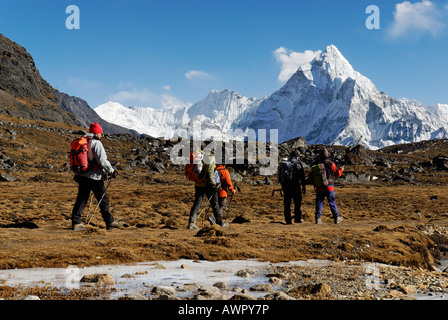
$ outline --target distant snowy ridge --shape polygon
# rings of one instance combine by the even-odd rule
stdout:
[[[248,98],[236,92],[225,89],[226,90],[214,90],[209,93],[206,98],[192,105],[183,107],[176,107],[161,109],[146,108],[136,106],[127,108],[116,102],[108,102],[99,106],[95,110],[99,116],[107,121],[135,130],[143,134],[147,134],[156,137],[160,137],[171,138],[175,136],[185,136],[180,133],[185,132],[190,136],[192,135],[193,125],[200,126],[203,138],[218,137],[232,128],[233,122],[237,119],[245,112],[249,112],[257,107],[261,100],[254,98]]]
[[[157,109],[135,107],[127,108],[113,102],[107,102],[94,110],[106,121],[157,137],[172,138],[182,129],[191,131],[194,120],[201,123],[201,129],[206,136],[237,129],[245,131],[249,129],[278,129],[279,143],[302,135],[309,144],[328,144],[349,145],[359,140],[368,148],[375,149],[394,144],[444,138],[448,138],[448,105],[440,104],[426,106],[417,101],[408,99],[395,99],[377,89],[372,81],[355,70],[334,45],[330,45],[307,65],[300,67],[284,86],[270,96],[259,99],[245,97],[234,91],[226,90],[212,90],[205,99],[190,106],[169,108],[161,110]]]

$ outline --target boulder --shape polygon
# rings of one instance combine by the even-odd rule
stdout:
[[[260,283],[250,287],[251,292],[252,291],[271,291],[272,289],[272,285],[267,283]]]
[[[153,288],[151,292],[154,294],[161,295],[172,295],[176,294],[176,289],[172,287],[168,286],[157,286]]]
[[[93,283],[97,283],[103,285],[114,285],[115,283],[114,279],[113,278],[110,274],[103,274],[97,273],[99,274],[95,274],[85,275],[83,276],[80,281],[82,282]]]
[[[255,271],[253,269],[249,268],[244,268],[246,269],[242,269],[236,272],[235,275],[241,277],[250,277],[254,275],[255,273]]]

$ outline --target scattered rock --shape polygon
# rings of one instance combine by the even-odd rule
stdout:
[[[5,182],[13,182],[17,180],[15,177],[9,174],[0,174],[0,181]]]
[[[241,294],[236,294],[232,296],[229,300],[257,300],[256,298],[251,295],[247,294],[239,293]]]
[[[165,294],[166,295],[173,295],[177,292],[175,288],[168,286],[157,286],[153,288],[151,292],[154,294],[161,295]]]
[[[229,290],[230,288],[230,286],[225,282],[218,282],[214,284],[213,285],[213,286],[218,288],[222,290]]]
[[[113,278],[110,274],[91,274],[89,275],[84,275],[81,279],[80,281],[83,282],[91,283],[95,283],[103,285],[114,285],[115,283],[114,279]]]
[[[136,293],[132,293],[130,294],[126,294],[123,296],[118,299],[120,300],[148,300],[148,298],[140,294]]]
[[[267,300],[296,300],[296,299],[287,294],[283,292],[275,292],[271,293],[267,294],[269,295],[264,296],[264,299]]]
[[[274,277],[270,277],[269,280],[269,282],[273,284],[273,285],[277,285],[278,286],[282,284],[282,280],[280,278],[276,277],[272,276]]]
[[[272,289],[272,285],[267,283],[260,283],[250,287],[250,290],[253,291],[271,291]]]
[[[207,298],[217,298],[222,295],[220,289],[215,286],[201,286],[198,290],[198,295],[200,295]]]
[[[318,284],[301,285],[288,291],[287,292],[288,295],[299,298],[303,296],[309,295],[313,295],[322,298],[328,295],[331,291],[331,287],[328,285],[324,283],[316,283]]]
[[[247,269],[242,269],[236,272],[235,275],[241,277],[250,277],[254,275],[255,273],[255,271],[254,270],[250,268],[245,268]]]

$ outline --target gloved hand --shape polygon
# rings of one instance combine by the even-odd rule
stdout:
[[[118,171],[117,170],[113,170],[115,171],[111,174],[111,178],[114,179],[118,176]]]

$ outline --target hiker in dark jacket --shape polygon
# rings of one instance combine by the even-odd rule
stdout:
[[[107,159],[106,153],[102,143],[103,131],[100,125],[95,122],[90,125],[89,132],[86,136],[88,139],[88,154],[89,166],[87,172],[76,173],[74,179],[78,184],[78,192],[76,201],[72,211],[72,230],[81,230],[85,229],[85,225],[81,223],[81,215],[89,199],[90,194],[92,191],[98,201],[103,197],[99,207],[104,221],[108,230],[118,226],[118,222],[115,221],[109,210],[109,198],[104,186],[104,182],[109,174],[114,179],[118,174]]]
[[[334,162],[329,159],[328,150],[324,147],[321,152],[320,157],[320,163],[324,163],[327,177],[329,182],[327,186],[321,187],[315,187],[316,192],[316,196],[315,207],[316,205],[315,220],[316,224],[321,224],[321,218],[323,203],[326,197],[329,203],[334,222],[336,224],[340,223],[343,219],[339,214],[335,199],[334,178],[340,177],[343,173],[345,167],[343,165],[339,170]],[[312,173],[310,173],[310,180],[314,179],[311,177]]]
[[[291,211],[291,202],[294,201],[294,221],[297,223],[302,223],[302,212],[301,208],[302,202],[302,193],[305,194],[306,192],[305,176],[303,167],[298,158],[299,156],[298,151],[293,151],[290,155],[289,161],[291,164],[292,175],[290,179],[286,179],[279,177],[282,186],[282,190],[284,195],[284,215],[286,224],[292,224]],[[280,171],[280,175],[282,174]]]

